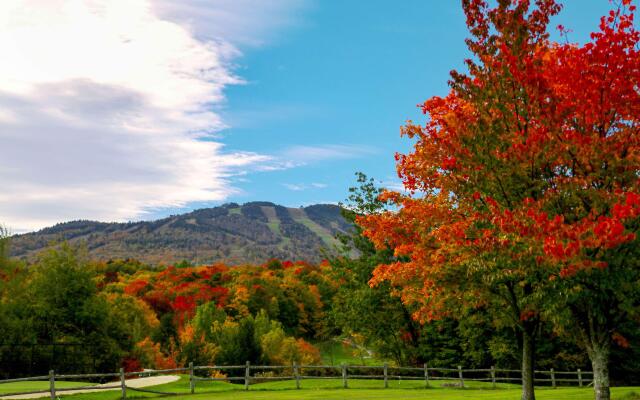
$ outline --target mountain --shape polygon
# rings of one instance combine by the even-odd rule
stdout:
[[[335,205],[321,204],[298,208],[288,208],[268,202],[251,202],[243,205],[232,203],[213,208],[200,209],[189,213],[168,217],[161,220],[123,223],[108,223],[83,220],[63,223],[31,233],[13,236],[11,244],[12,255],[20,258],[31,259],[50,244],[64,240],[74,243],[84,241],[91,255],[96,259],[105,260],[121,258],[134,258],[150,264],[170,264],[185,260],[199,264],[222,262],[231,264],[248,263],[260,263],[272,258],[318,262],[322,257],[320,248],[331,248],[336,242],[335,233],[349,231],[352,226],[342,218],[339,207]]]

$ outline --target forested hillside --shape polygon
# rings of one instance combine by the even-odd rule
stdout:
[[[252,202],[241,205],[233,203],[213,208],[200,209],[195,211],[158,220],[126,223],[109,223],[90,221],[76,221],[59,224],[34,233],[15,236],[12,240],[12,256],[29,259],[52,242],[67,241],[71,243],[85,241],[92,259],[106,260],[122,258],[135,258],[146,263],[170,265],[184,260],[198,264],[216,262],[233,263],[260,263],[272,258],[308,260],[314,262],[321,261],[321,248],[331,249],[335,243],[335,233],[349,231],[350,225],[341,217],[339,206],[322,204],[298,208],[288,208],[268,202]]]

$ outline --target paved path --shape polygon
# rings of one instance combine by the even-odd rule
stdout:
[[[179,380],[179,376],[171,375],[162,375],[160,376],[156,376],[125,380],[126,386],[134,388],[140,388],[165,384]],[[89,389],[75,390],[59,390],[57,393],[58,396],[63,395],[86,393],[96,393],[111,390],[121,390],[120,387],[112,389],[94,390]],[[0,400],[11,399],[34,399],[38,398],[49,397],[51,393],[45,392],[45,393],[11,396],[0,396]],[[100,387],[119,385],[119,381],[117,382],[112,382],[95,386]]]

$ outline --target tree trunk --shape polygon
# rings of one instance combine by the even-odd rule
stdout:
[[[579,327],[579,342],[587,351],[590,360],[592,364],[594,390],[595,400],[610,400],[610,386],[608,365],[610,354],[612,326],[615,326],[608,310],[616,308],[597,310],[594,305],[588,305],[587,311],[581,312],[575,305],[572,309]]]
[[[521,373],[522,381],[522,400],[535,400],[534,383],[535,335],[524,328],[522,335],[522,369]]]
[[[609,345],[608,341],[604,341],[604,343],[592,343],[591,347],[590,356],[592,364],[594,382],[595,400],[610,400],[610,388],[608,364],[609,360]]]

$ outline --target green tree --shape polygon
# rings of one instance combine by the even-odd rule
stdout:
[[[131,350],[133,343],[121,323],[111,311],[105,298],[99,295],[83,248],[73,246],[64,243],[57,248],[53,248],[40,255],[27,288],[29,301],[25,310],[28,314],[23,316],[33,331],[37,342],[54,344],[63,343],[79,343],[83,346],[75,357],[84,357],[85,364],[94,364],[97,370],[104,371],[115,370],[126,353]],[[59,367],[55,360],[51,361]]]
[[[255,334],[255,320],[251,315],[235,323],[225,323],[221,324],[215,323],[217,328],[213,334],[217,336],[216,342],[219,346],[221,351],[217,356],[217,362],[222,365],[235,365],[242,364],[247,361],[256,364],[261,360],[262,356],[260,345]]]
[[[169,312],[162,315],[159,319],[159,326],[152,332],[151,338],[155,343],[159,343],[163,351],[168,354],[171,352],[172,348],[178,341],[178,332],[174,321],[175,317],[173,313]]]
[[[353,224],[354,228],[350,233],[337,235],[341,245],[338,256],[329,258],[335,276],[341,283],[332,301],[332,320],[342,332],[359,334],[367,339],[366,345],[372,347],[380,356],[393,358],[398,364],[423,362],[417,352],[419,333],[419,326],[411,317],[411,312],[400,299],[391,295],[391,287],[385,283],[372,288],[369,284],[373,271],[377,265],[388,263],[395,259],[392,249],[377,250],[371,242],[362,235],[362,228],[355,223],[356,217],[380,212],[385,206],[377,199],[381,191],[374,181],[359,171],[356,175],[358,186],[350,188],[347,203],[343,205],[342,213],[344,218]]]

